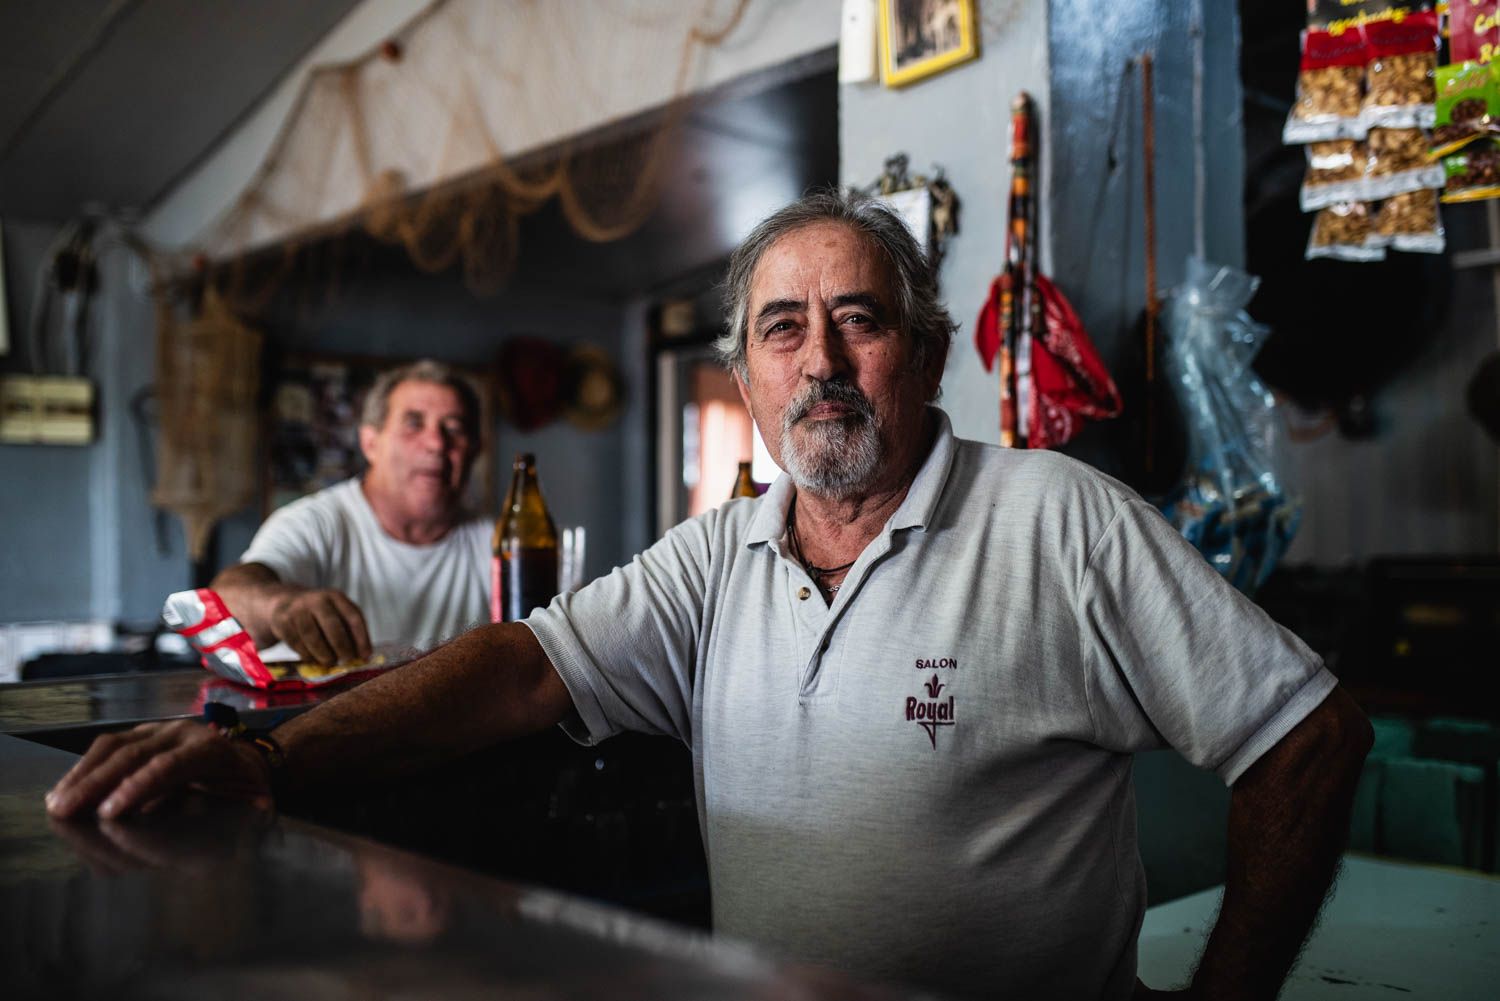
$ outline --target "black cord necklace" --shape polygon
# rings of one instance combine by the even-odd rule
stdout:
[[[821,579],[848,570],[858,559],[839,566],[826,568],[811,564],[804,556],[797,531],[795,519],[795,500],[789,513],[788,526],[789,539],[794,555],[818,586],[831,594],[837,593],[842,584],[825,585]]]

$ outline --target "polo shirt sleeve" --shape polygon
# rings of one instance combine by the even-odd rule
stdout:
[[[573,593],[561,595],[523,621],[537,638],[570,693],[575,709],[574,717],[562,725],[571,737],[590,745],[622,731],[636,731],[690,740],[692,692],[710,556],[710,515],[680,524],[629,564]]]
[[[282,582],[314,588],[327,587],[330,546],[334,529],[327,518],[322,517],[313,497],[299,499],[273,512],[258,530],[240,559],[241,563],[260,563],[273,571]]]
[[[1229,785],[1323,701],[1337,683],[1316,654],[1225,581],[1154,508],[1137,498],[1123,501],[1088,558],[1078,596],[1086,691],[1098,745],[1120,751],[1144,750],[1169,745],[1198,766],[1213,770]]]

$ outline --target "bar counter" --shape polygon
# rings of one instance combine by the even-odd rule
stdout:
[[[276,693],[256,690],[230,683],[201,668],[183,670],[101,675],[0,685],[0,733],[22,736],[79,752],[99,733],[145,722],[198,717],[206,701],[217,701],[234,706],[250,726],[266,726],[326,701],[364,679],[356,678],[313,689]]]
[[[598,748],[580,747],[555,729],[495,746],[422,774],[371,784],[355,776],[309,800],[287,805],[295,817],[500,878],[548,885],[683,923],[708,926],[708,890],[687,751],[669,738],[623,735]],[[80,755],[98,734],[146,722],[199,717],[207,700],[230,704],[252,727],[269,727],[329,699],[369,678],[370,674],[307,690],[275,694],[231,684],[198,667],[184,671],[107,675],[0,685],[0,731]]]
[[[1345,857],[1341,874],[1298,961],[1279,996],[1282,1001],[1348,1001],[1367,998],[1409,1001],[1492,1001],[1500,975],[1500,879],[1481,872],[1350,854]],[[1157,987],[1189,980],[1223,896],[1221,886],[1149,909],[1139,939],[1139,976]]]
[[[13,737],[0,736],[0,995],[11,1001],[34,998],[398,998],[402,997],[623,998],[894,998],[904,995],[823,971],[777,965],[748,948],[570,896],[492,879],[301,821],[198,798],[162,815],[117,822],[56,823],[46,816],[41,796],[75,759],[71,754]]]

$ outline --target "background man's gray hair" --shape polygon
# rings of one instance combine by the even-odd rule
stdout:
[[[412,381],[424,382],[447,386],[456,392],[464,412],[464,424],[471,437],[476,438],[480,431],[480,403],[478,395],[470,382],[448,365],[429,359],[425,359],[382,372],[374,381],[365,396],[362,409],[361,424],[378,428],[383,428],[388,417],[390,396],[396,386],[403,382]]]
[[[762,255],[780,238],[804,226],[825,221],[843,222],[870,237],[891,264],[896,325],[914,339],[914,362],[920,369],[934,353],[945,354],[956,326],[940,300],[936,273],[905,223],[881,201],[858,191],[833,188],[814,191],[763,220],[732,253],[725,285],[730,314],[725,330],[713,344],[723,365],[747,379],[746,346],[751,280]]]

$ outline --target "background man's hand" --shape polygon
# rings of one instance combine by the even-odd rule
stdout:
[[[188,788],[271,806],[270,769],[260,753],[248,744],[229,740],[208,724],[184,721],[144,724],[129,731],[104,735],[95,740],[86,753],[46,796],[47,811],[54,817],[67,818],[96,809],[99,816],[108,819],[136,810],[149,811],[169,797]]]
[[[290,645],[304,659],[325,665],[368,660],[373,653],[363,613],[347,596],[335,589],[316,590],[298,590],[277,600],[271,612],[270,626],[275,638]]]

